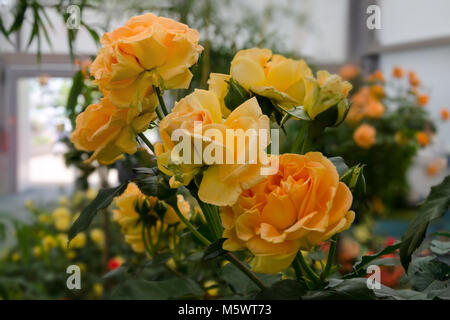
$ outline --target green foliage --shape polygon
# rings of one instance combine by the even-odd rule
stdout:
[[[402,239],[402,244],[400,248],[400,255],[402,264],[406,271],[411,260],[411,256],[420,245],[425,237],[427,228],[430,222],[444,215],[448,210],[450,203],[450,176],[447,176],[442,183],[432,188],[427,198],[421,205],[418,210],[417,216],[415,218],[410,224]]]
[[[224,99],[224,102],[227,108],[232,111],[244,102],[250,98],[250,94],[237,82],[234,79],[230,78],[229,83],[228,90],[226,95]]]
[[[109,206],[113,199],[123,193],[127,186],[127,184],[122,184],[117,187],[108,188],[100,190],[94,200],[85,208],[83,210],[77,220],[73,224],[68,232],[69,242],[79,233],[86,230],[99,210],[103,209]]]
[[[151,300],[174,299],[199,298],[202,296],[203,292],[199,285],[192,280],[187,278],[180,279],[176,278],[159,281],[149,281],[142,279],[130,279],[120,284],[113,292],[111,298],[121,300]]]
[[[401,244],[402,243],[397,243],[397,244],[389,246],[385,248],[378,253],[373,255],[363,256],[360,262],[359,262],[353,266],[353,271],[342,278],[347,279],[348,279],[360,277],[364,277],[366,274],[366,268],[370,263],[383,256],[394,252],[400,248]]]

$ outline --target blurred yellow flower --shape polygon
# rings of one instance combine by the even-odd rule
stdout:
[[[66,250],[68,247],[68,238],[67,234],[63,233],[60,233],[56,235],[56,238],[58,243],[61,248],[61,249]]]
[[[353,222],[355,213],[350,210],[353,198],[349,189],[344,183],[340,182],[338,172],[332,162],[318,152],[310,152],[305,155],[285,154],[279,156],[279,169],[277,173],[269,177],[250,189],[243,191],[235,205],[221,208],[221,217],[224,228],[223,237],[227,239],[223,245],[224,250],[234,251],[247,248],[254,256],[249,264],[255,272],[268,273],[276,273],[289,267],[299,249],[309,249],[330,238],[335,234],[347,229]]]
[[[146,109],[144,108],[141,112],[136,109],[120,109],[113,105],[109,99],[103,98],[99,103],[90,105],[81,113],[76,117],[76,128],[71,134],[70,139],[78,150],[94,151],[90,158],[84,162],[89,163],[95,160],[104,165],[110,164],[123,157],[123,153],[134,154],[137,150],[137,144],[136,135],[146,130],[152,120],[156,118],[154,108]]]
[[[32,199],[27,199],[25,202],[25,208],[30,209],[34,207],[34,203]]]
[[[76,252],[72,250],[70,250],[66,252],[66,258],[70,260],[72,260],[76,258]]]
[[[96,297],[101,297],[103,294],[104,288],[103,290],[103,285],[100,283],[94,283],[92,288],[93,292]]]
[[[219,291],[218,284],[216,281],[212,280],[208,280],[204,282],[203,286],[206,290],[207,294],[212,297],[215,297],[219,295]]]
[[[13,253],[11,257],[11,258],[13,262],[17,262],[20,261],[21,257],[20,253]]]
[[[125,237],[125,241],[129,244],[135,252],[142,253],[145,251],[145,246],[143,236],[143,224],[137,211],[136,213],[136,204],[142,204],[146,200],[146,205],[149,209],[148,215],[153,215],[156,219],[158,216],[155,210],[155,208],[158,199],[154,197],[147,197],[141,192],[135,183],[130,182],[123,194],[115,198],[115,202],[117,209],[113,210],[113,219],[120,224],[122,233]],[[174,210],[171,206],[166,205],[166,210],[164,214],[164,224],[174,224],[180,221]],[[166,227],[158,220],[156,225],[156,229],[162,228]],[[151,235],[156,237],[155,232]],[[145,240],[148,241],[147,237]]]
[[[110,32],[105,33],[100,40],[102,46],[90,68],[91,75],[95,77],[95,82],[117,107],[135,107],[139,109],[143,106],[151,104],[155,105],[156,101],[152,86],[158,86],[164,89],[188,88],[192,78],[189,68],[196,63],[203,48],[198,44],[199,34],[195,29],[191,29],[186,25],[165,17],[159,17],[151,13],[132,17],[122,26]]]
[[[86,242],[86,237],[84,233],[79,233],[70,241],[69,248],[73,249],[78,248],[83,248]]]
[[[94,189],[88,189],[86,192],[86,196],[89,200],[93,200],[97,195],[98,191]]]
[[[44,213],[43,213],[38,216],[38,222],[45,224],[47,224],[51,222],[51,218],[48,214]]]
[[[105,243],[105,235],[102,229],[98,228],[95,228],[90,231],[90,239],[95,243],[101,248],[103,248]]]
[[[38,259],[39,258],[42,256],[42,248],[39,246],[37,245],[33,247],[33,256]]]
[[[48,251],[52,249],[57,247],[58,243],[56,239],[51,235],[47,235],[42,238],[42,246],[45,251]]]
[[[61,206],[67,206],[69,204],[69,200],[67,196],[60,196],[58,200],[58,204]]]

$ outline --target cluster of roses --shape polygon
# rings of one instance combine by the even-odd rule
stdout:
[[[377,137],[376,129],[372,125],[365,123],[360,123],[365,119],[377,119],[383,116],[386,112],[386,107],[382,100],[386,97],[386,87],[394,85],[397,91],[403,86],[402,79],[406,80],[405,94],[401,98],[407,99],[411,100],[411,104],[420,107],[424,107],[428,104],[429,96],[425,93],[423,93],[422,82],[414,71],[407,72],[401,67],[397,66],[392,69],[392,82],[386,80],[385,76],[379,69],[371,74],[363,81],[364,85],[355,93],[351,96],[352,106],[346,119],[349,124],[353,126],[357,126],[353,135],[353,139],[358,146],[364,149],[369,149],[376,143]],[[357,80],[360,76],[360,68],[355,65],[346,65],[341,68],[340,73],[341,77],[350,81]],[[431,132],[420,131],[416,133],[415,138],[418,144],[423,147],[427,146],[430,141]],[[402,143],[406,140],[402,133],[398,132],[395,137],[397,143]],[[445,121],[449,118],[447,109],[441,109],[441,118]]]
[[[270,133],[270,113],[263,112],[259,102],[261,97],[268,100],[285,114],[300,107],[310,122],[314,121],[331,109],[332,125],[337,125],[344,120],[349,108],[347,96],[352,86],[337,75],[332,75],[325,71],[319,71],[315,78],[307,63],[274,54],[270,50],[256,48],[239,51],[232,60],[229,74],[210,74],[208,90],[197,90],[175,103],[169,114],[161,104],[162,113],[157,106],[163,90],[189,87],[192,76],[189,68],[196,63],[203,48],[198,44],[199,36],[198,32],[181,23],[148,13],[131,19],[123,26],[102,36],[102,46],[89,71],[105,96],[101,102],[90,106],[78,116],[71,139],[77,148],[94,152],[88,161],[98,160],[101,164],[109,164],[120,158],[122,154],[135,152],[137,145],[136,136],[147,129],[151,121],[159,117],[160,142],[154,145],[159,170],[170,176],[170,187],[188,186],[195,176],[201,173],[202,177],[198,187],[198,197],[204,203],[219,206],[225,241],[222,248],[231,251],[247,249],[254,255],[250,265],[255,272],[274,273],[289,267],[300,249],[309,249],[348,228],[354,220],[354,212],[350,210],[353,198],[349,188],[340,181],[336,166],[320,153],[267,155],[265,150],[270,140],[259,150],[256,162],[216,164],[181,162],[172,156],[177,143],[171,139],[174,132],[181,129],[195,143],[196,139],[205,147],[215,143],[215,138],[205,135],[207,129],[214,129],[227,139],[226,130],[264,129]],[[130,184],[128,189],[117,201],[116,219],[121,223],[128,242],[138,251],[142,251],[142,237],[135,202],[142,195],[135,185]],[[231,108],[226,99],[233,85],[245,93],[246,100]],[[235,160],[249,151],[251,142],[246,140],[243,145],[234,145],[233,150],[224,149],[224,157],[230,156]],[[261,175],[262,156],[278,163],[278,171],[268,176]],[[202,123],[201,132],[195,132],[195,123]]]

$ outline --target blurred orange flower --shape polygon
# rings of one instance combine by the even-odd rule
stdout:
[[[427,105],[427,104],[429,100],[429,96],[426,94],[419,94],[417,97],[417,103],[420,104],[418,105],[422,107],[426,105]]]
[[[359,75],[360,71],[360,70],[359,66],[352,64],[348,64],[346,65],[345,65],[339,70],[339,74],[343,80],[349,80],[354,78]]]
[[[447,121],[449,119],[450,115],[450,113],[448,109],[441,109],[440,113],[441,115],[442,120]]]
[[[384,87],[380,85],[376,84],[376,85],[371,86],[370,90],[373,95],[379,98],[380,98],[384,97],[385,94]]]
[[[409,82],[412,87],[416,87],[420,85],[420,80],[414,71],[410,71],[409,74]]]
[[[429,144],[429,137],[426,133],[421,131],[416,133],[416,139],[418,143],[422,146],[425,146]]]
[[[373,145],[376,143],[376,129],[370,125],[366,124],[361,124],[355,131],[353,135],[353,138],[356,144],[360,147],[364,149],[368,149]]]
[[[402,78],[404,76],[404,72],[403,68],[399,67],[400,66],[395,66],[393,69],[392,73],[395,78]]]

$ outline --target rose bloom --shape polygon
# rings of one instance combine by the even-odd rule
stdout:
[[[353,135],[353,138],[356,144],[360,147],[364,149],[368,149],[373,145],[376,143],[376,132],[375,128],[370,125],[366,124],[361,124],[355,131]]]
[[[221,217],[224,228],[223,237],[227,239],[223,245],[224,250],[234,251],[247,248],[253,255],[250,265],[255,272],[268,273],[276,273],[289,267],[300,249],[308,249],[321,243],[336,234],[345,230],[352,224],[355,215],[353,211],[349,211],[352,203],[352,195],[349,189],[344,183],[340,182],[338,172],[332,162],[318,152],[310,152],[305,155],[285,154],[279,156],[279,168],[277,173],[268,177],[253,187],[242,192],[234,206],[221,207]]]
[[[230,205],[234,203],[243,189],[249,188],[262,179],[260,172],[263,165],[260,160],[264,150],[259,150],[259,135],[256,140],[258,156],[255,164],[250,164],[247,158],[243,163],[238,163],[237,159],[242,155],[246,156],[250,148],[249,138],[241,145],[234,142],[234,150],[227,150],[227,137],[226,130],[230,129],[236,134],[236,130],[243,130],[243,133],[249,129],[254,129],[258,135],[260,129],[264,129],[267,134],[265,148],[270,142],[269,134],[270,124],[269,117],[263,115],[255,96],[238,106],[223,122],[220,103],[216,95],[210,91],[196,89],[193,93],[187,96],[176,103],[170,114],[161,121],[159,127],[162,144],[155,144],[159,169],[171,177],[170,182],[171,186],[187,185],[200,170],[204,166],[209,165],[203,174],[203,178],[200,184],[198,194],[200,199],[204,202],[217,205]],[[218,159],[223,163],[205,163],[205,157],[200,164],[194,164],[194,159],[192,158],[185,162],[177,162],[172,152],[177,143],[171,140],[173,132],[181,128],[186,136],[181,139],[190,139],[189,143],[194,144],[194,139],[202,144],[202,151],[191,148],[193,157],[195,152],[199,152],[204,156],[209,148],[215,146],[222,150],[223,159]],[[194,124],[197,120],[202,126],[202,132],[194,133]],[[207,134],[214,131],[220,135],[222,142],[217,137]],[[228,152],[232,152],[232,162],[227,160]]]
[[[349,106],[347,99],[347,97],[352,87],[350,83],[341,79],[338,75],[328,73],[327,71],[321,70],[317,72],[317,79],[309,77],[305,79],[305,95],[303,103],[305,110],[311,119],[315,119],[319,114],[335,106],[336,106],[338,111],[337,115],[337,119],[335,119],[335,124],[339,124],[344,118],[347,113]]]
[[[429,96],[426,94],[419,94],[417,97],[417,101],[418,105],[422,107],[423,106],[427,105],[427,104],[429,100]]]
[[[158,198],[144,195],[139,189],[135,183],[130,182],[123,194],[115,198],[115,202],[117,209],[113,210],[113,220],[120,224],[122,233],[125,237],[125,242],[131,245],[132,249],[136,252],[141,253],[145,252],[145,247],[142,235],[143,225],[138,212],[136,212],[135,207],[136,203],[141,203],[144,201],[148,201],[148,205],[150,209],[149,215],[153,215],[157,218],[158,216],[154,209],[156,203]],[[167,209],[164,215],[163,221],[158,220],[156,224],[156,229],[164,228],[167,225],[175,224],[180,221],[174,210],[171,206],[167,205]],[[157,232],[152,232],[152,240],[156,240]]]
[[[353,104],[348,113],[346,120],[349,122],[354,124],[366,117],[375,119],[380,117],[384,115],[385,111],[385,106],[374,96],[372,94],[368,87],[362,87],[357,93],[353,95],[352,100]]]
[[[101,39],[101,48],[90,69],[91,75],[95,78],[95,82],[117,107],[123,107],[152,105],[156,103],[152,86],[157,86],[163,89],[188,88],[192,78],[189,68],[196,63],[203,48],[198,44],[199,34],[196,30],[190,28],[186,25],[164,17],[159,17],[151,13],[130,18],[125,25],[103,35]]]
[[[370,90],[373,96],[380,98],[384,97],[385,93],[383,86],[379,85],[372,85],[370,88]]]
[[[417,132],[416,135],[416,139],[420,146],[421,145],[423,147],[428,145],[430,141],[429,140],[429,136],[424,132]]]
[[[281,105],[289,107],[300,105],[303,101],[305,88],[303,80],[307,77],[311,77],[312,73],[305,61],[290,59],[278,54],[272,54],[272,51],[268,49],[252,48],[238,51],[231,62],[230,71],[230,76],[247,90],[259,95],[264,96]],[[225,76],[221,76],[223,80],[227,80]],[[217,78],[217,75],[212,76]]]
[[[395,78],[402,78],[404,76],[404,72],[403,68],[402,68],[398,66],[396,66],[395,68],[394,66],[392,73]]]
[[[146,130],[151,122],[156,116],[152,109],[143,109],[141,113],[136,109],[118,108],[112,104],[108,98],[103,98],[99,103],[90,105],[81,113],[76,117],[76,128],[71,134],[70,138],[72,142],[78,150],[94,151],[90,158],[85,161],[87,164],[97,159],[100,164],[108,165],[123,157],[123,153],[134,154],[137,150],[137,146],[136,135]]]
[[[350,80],[356,77],[360,74],[360,70],[359,66],[351,64],[347,64],[340,68],[339,73],[340,77],[345,80]]]
[[[449,110],[445,109],[441,109],[440,113],[441,115],[442,120],[446,121],[450,118],[450,114]]]

